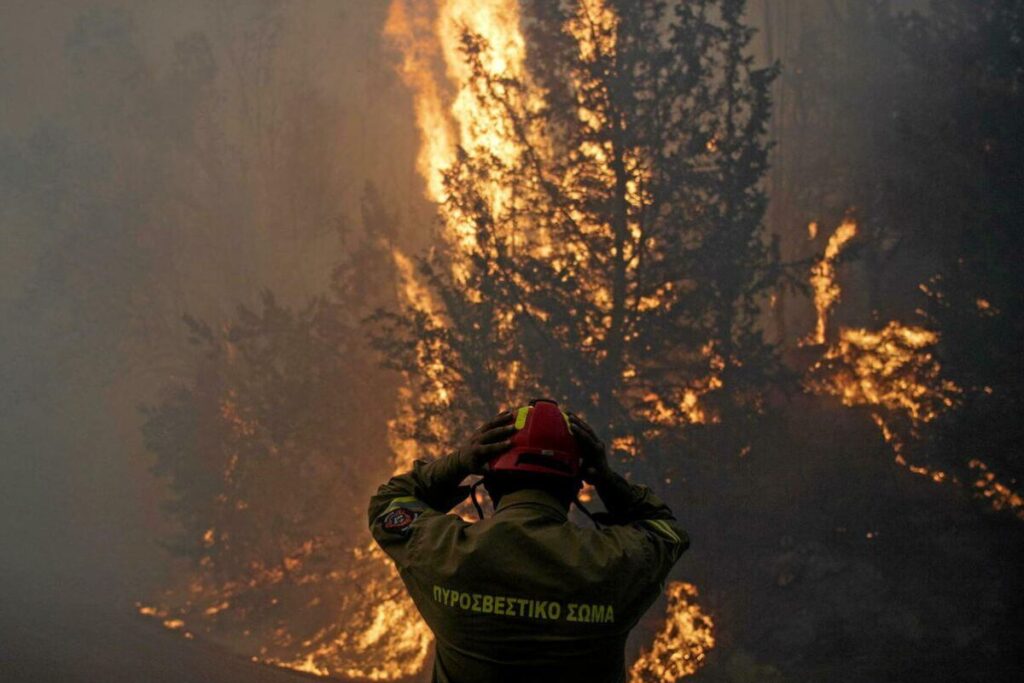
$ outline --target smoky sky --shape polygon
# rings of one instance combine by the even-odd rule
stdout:
[[[157,539],[168,523],[159,508],[164,492],[148,471],[151,461],[141,444],[139,405],[153,401],[158,388],[189,373],[182,313],[217,322],[267,289],[292,304],[324,291],[339,254],[358,231],[359,195],[370,181],[408,218],[422,211],[410,99],[395,76],[393,56],[379,38],[386,2],[297,2],[7,2],[0,10],[0,321],[0,484],[1,584],[13,592],[131,600],[160,581],[164,554]],[[415,226],[404,238],[416,242]]]
[[[400,216],[400,236],[410,252],[427,244],[432,224],[415,166],[417,139],[410,96],[395,72],[396,55],[380,36],[388,5],[382,0],[325,0],[314,2],[147,2],[10,1],[0,7],[0,322],[0,543],[0,585],[12,591],[131,600],[160,583],[165,566],[159,539],[169,521],[161,514],[162,486],[147,470],[152,461],[141,446],[139,405],[153,401],[159,386],[186,380],[190,371],[181,316],[186,312],[216,323],[269,288],[284,302],[297,303],[326,289],[333,266],[358,232],[359,196],[369,181]],[[751,2],[748,19],[763,30],[754,44],[759,61],[785,60],[807,26],[828,17],[824,2]],[[813,309],[806,300],[797,314],[801,325],[810,324]],[[779,140],[796,134],[775,125],[770,133]]]

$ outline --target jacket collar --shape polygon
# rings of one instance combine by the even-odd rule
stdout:
[[[526,509],[530,508],[555,514],[559,520],[567,520],[567,510],[554,495],[539,489],[521,489],[511,492],[502,497],[495,511],[495,515],[511,508]]]

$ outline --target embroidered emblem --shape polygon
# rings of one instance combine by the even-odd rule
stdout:
[[[388,531],[401,533],[406,531],[410,524],[418,517],[420,513],[406,508],[397,508],[386,513],[382,518],[382,525],[384,529]]]

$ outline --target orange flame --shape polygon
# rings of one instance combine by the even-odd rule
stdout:
[[[336,637],[291,660],[266,659],[267,663],[323,676],[340,674],[352,678],[375,680],[391,680],[411,676],[421,671],[429,653],[432,636],[412,602],[402,590],[397,597],[388,597],[395,594],[393,577],[386,577],[378,581],[372,581],[360,591],[366,608],[357,614],[355,622],[337,630]],[[367,560],[381,566],[391,567],[375,545],[368,554]]]
[[[959,482],[956,476],[940,470],[911,463],[908,459],[907,444],[918,436],[920,428],[956,406],[963,392],[958,385],[942,376],[941,366],[934,356],[933,350],[940,340],[939,333],[923,328],[891,321],[879,331],[860,328],[840,328],[837,342],[827,348],[822,358],[812,369],[808,387],[812,390],[837,396],[845,406],[872,406],[871,417],[892,449],[895,462],[915,474],[926,477],[937,483]],[[812,269],[811,280],[818,317],[816,329],[803,343],[825,343],[828,312],[841,295],[841,288],[835,280],[835,262],[842,249],[856,234],[856,225],[848,219],[831,235],[822,260]],[[984,462],[972,458],[968,467],[979,472],[973,488],[997,510],[1007,509],[1019,518],[1024,519],[1024,499],[996,478]],[[979,298],[976,302],[977,309],[985,314],[990,308],[989,301]],[[809,225],[810,238],[816,237],[817,223]],[[921,285],[921,289],[928,294],[928,287]]]
[[[406,0],[393,0],[384,32],[402,53],[401,77],[413,92],[417,123],[422,138],[417,167],[424,179],[427,197],[439,206],[444,238],[452,248],[452,274],[460,280],[468,253],[477,249],[475,225],[447,201],[446,174],[453,166],[459,149],[471,156],[494,159],[504,168],[517,166],[526,150],[506,111],[495,99],[501,99],[524,111],[534,111],[543,104],[544,93],[532,85],[526,67],[527,47],[520,25],[518,0],[438,0],[434,3],[413,3]],[[725,365],[710,346],[704,352],[712,374],[674,397],[649,396],[642,404],[655,425],[710,421],[699,401],[702,395],[722,385],[717,373]],[[616,14],[601,0],[583,0],[564,28],[576,40],[582,60],[592,61],[615,51]],[[688,583],[670,589],[670,623],[691,620],[685,634],[668,626],[657,647],[684,650],[692,667],[680,675],[694,672],[713,641],[709,636],[692,642],[684,639],[697,632],[696,618],[711,622],[683,597],[697,594]],[[509,237],[511,246],[557,262],[582,258],[569,246],[564,254],[556,251],[543,225],[533,225]],[[405,281],[406,305],[425,311],[436,324],[443,324],[436,308],[423,305],[430,300],[403,254],[394,256]],[[578,151],[595,177],[613,184],[610,143],[587,142]],[[515,200],[505,183],[483,180],[477,190],[493,215],[501,215]],[[651,200],[645,193],[645,169],[635,153],[628,157],[628,201],[638,207]],[[421,369],[430,380],[430,395],[417,398],[434,405],[448,405],[449,397],[441,376],[442,368],[431,368],[421,353]],[[609,286],[595,279],[588,292],[579,292],[604,314],[603,325],[611,324],[612,296]],[[496,91],[482,95],[463,50],[467,33],[475,37],[472,43],[477,64]],[[599,105],[577,111],[580,122],[596,131],[606,124],[606,114]],[[533,154],[553,154],[544,130],[530,131]],[[574,211],[572,218],[586,233],[604,230],[608,226],[591,224],[594,219]],[[520,380],[522,368],[514,364],[499,378],[511,391]],[[627,435],[612,439],[615,447],[637,454],[636,439]],[[655,292],[637,303],[642,311],[658,307],[663,292]],[[412,409],[392,421],[393,434],[412,423]],[[598,343],[607,331],[597,324],[591,337],[582,341],[586,346]],[[392,443],[398,453],[411,452],[412,445],[395,438]],[[573,187],[589,179],[569,177],[555,181]],[[398,468],[408,465],[409,455],[399,455]],[[405,405],[412,405],[412,390],[404,390]],[[635,239],[641,228],[631,223],[627,228]],[[627,364],[622,375],[628,380],[631,370]],[[651,662],[663,660],[662,654],[653,654]],[[637,255],[627,254],[633,268]],[[570,76],[578,80],[588,77],[581,73]],[[511,315],[503,324],[512,325]]]
[[[837,360],[837,372],[829,377],[825,385],[829,392],[839,396],[845,405],[870,405],[904,413],[915,426],[935,419],[941,412],[952,407],[960,390],[952,381],[942,379],[941,368],[931,351],[939,339],[938,334],[920,327],[906,326],[892,320],[886,327],[878,331],[842,328],[838,342],[827,350],[824,356],[825,362]]]
[[[835,264],[839,255],[848,242],[857,235],[857,225],[850,219],[845,219],[829,239],[823,258],[812,268],[810,282],[814,290],[814,302],[817,313],[817,320],[814,332],[802,342],[806,344],[824,344],[826,340],[826,332],[828,313],[840,298],[841,290],[835,279]],[[808,229],[812,239],[817,235],[817,223],[810,223]]]
[[[441,203],[445,197],[444,174],[455,162],[457,147],[491,156],[506,164],[512,163],[520,153],[506,117],[497,109],[480,106],[462,50],[464,31],[481,37],[480,63],[489,75],[517,79],[525,78],[525,41],[519,29],[519,8],[516,0],[438,0],[436,5],[395,0],[391,5],[384,33],[403,53],[403,61],[400,73],[414,94],[414,105],[421,136],[418,169],[425,180],[428,198]],[[473,226],[454,213],[446,219],[447,237],[466,250],[476,245]],[[509,200],[506,189],[495,183],[486,189],[487,198],[494,208]]]
[[[651,681],[672,681],[693,674],[703,666],[707,653],[715,646],[714,625],[710,616],[705,614],[697,602],[698,591],[693,584],[677,581],[669,584],[667,590],[668,602],[665,621],[649,649],[644,650],[630,669],[630,683],[645,683]]]
[[[1019,519],[1024,520],[1024,498],[1002,483],[998,481],[994,473],[990,471],[986,464],[977,459],[972,459],[969,463],[969,467],[974,470],[978,470],[978,476],[973,485],[980,495],[988,499],[992,508],[996,510],[1009,510]]]

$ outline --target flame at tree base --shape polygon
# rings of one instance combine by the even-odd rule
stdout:
[[[339,611],[353,613],[352,622],[343,628],[338,624],[301,643],[300,654],[290,659],[252,655],[252,661],[326,677],[339,675],[364,680],[396,680],[421,673],[433,641],[432,634],[405,592],[394,593],[394,585],[384,586],[372,581],[364,591],[357,591],[354,598],[362,600],[361,609],[353,610],[351,605],[339,605]],[[676,580],[668,585],[665,619],[649,648],[645,649],[629,669],[629,683],[647,683],[653,681],[673,681],[695,673],[705,664],[707,654],[715,645],[713,618],[696,602],[699,590],[692,584]],[[170,616],[184,611],[136,603],[138,614],[159,620],[165,628],[179,632],[187,639],[194,638],[184,619]],[[203,617],[209,618],[228,608],[201,610]],[[195,623],[201,630],[209,630],[200,617]],[[390,589],[391,595],[383,598],[380,591]],[[366,559],[383,560],[368,552]]]
[[[909,471],[938,483],[961,483],[957,476],[935,468],[911,463],[907,447],[920,438],[922,428],[946,412],[956,409],[965,391],[954,382],[943,377],[941,366],[934,354],[941,335],[923,327],[905,325],[895,320],[880,329],[840,328],[837,341],[826,348],[824,355],[811,369],[806,388],[814,392],[837,396],[845,406],[865,406],[871,408],[871,417],[892,449],[895,462]],[[829,239],[823,258],[812,270],[811,279],[817,316],[816,331],[801,343],[825,344],[829,310],[840,300],[841,289],[837,283],[835,265],[842,250],[857,234],[857,225],[847,218]],[[998,479],[985,463],[975,457],[967,466],[978,473],[973,486],[975,494],[987,499],[993,510],[1007,510],[1024,520],[1024,499]],[[988,301],[979,298],[977,304],[979,311],[990,311]],[[811,238],[816,236],[817,224],[812,222]]]
[[[293,635],[303,621],[303,612],[289,610],[273,619],[255,619],[243,604],[266,600],[268,583],[255,576],[247,583],[214,587],[199,578],[193,580],[186,591],[190,597],[184,600],[177,593],[169,592],[166,601],[179,607],[136,604],[138,614],[159,620],[163,626],[191,639],[197,634],[248,655],[254,661],[322,676],[340,676],[368,680],[394,680],[413,676],[422,671],[432,643],[432,635],[405,591],[391,563],[374,544],[368,549],[354,549],[352,564],[345,571],[303,572],[295,583],[318,586],[323,596],[333,596],[333,621],[301,639]],[[282,584],[282,577],[275,574],[270,582],[280,596],[288,595],[288,588]],[[220,620],[245,623],[239,639],[233,627],[224,631]],[[329,599],[318,595],[307,603],[307,609],[323,608]],[[283,598],[273,597],[268,600],[274,606]],[[301,571],[300,565],[294,565],[292,570]]]
[[[677,581],[669,584],[666,592],[668,599],[665,621],[649,649],[644,650],[630,669],[630,683],[644,683],[658,681],[672,681],[693,674],[704,665],[707,653],[715,646],[713,618],[704,612],[696,601],[699,592],[693,584]]]
[[[986,464],[977,459],[972,459],[968,464],[971,469],[978,471],[978,477],[974,483],[974,487],[978,494],[987,499],[994,510],[1007,510],[1011,512],[1019,519],[1024,520],[1024,498],[997,479],[995,474],[991,472]]]

